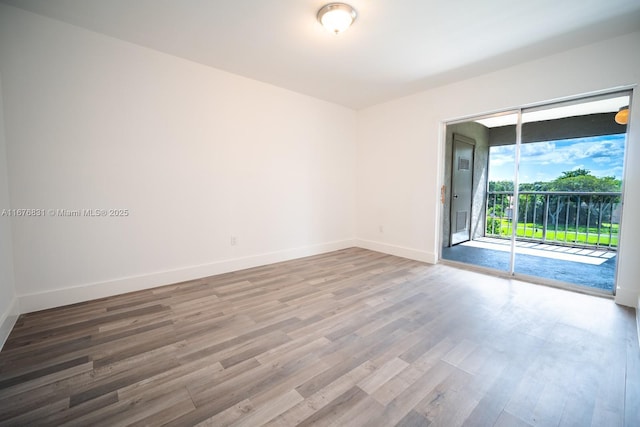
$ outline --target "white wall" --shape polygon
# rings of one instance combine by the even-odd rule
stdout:
[[[354,245],[356,114],[352,110],[217,70],[9,7],[0,6],[0,72],[3,78],[10,193],[13,208],[72,209],[129,209],[129,217],[87,218],[47,216],[13,221],[16,289],[24,312],[346,247]],[[231,236],[237,236],[237,245],[230,246]]]
[[[640,32],[587,46],[506,69],[375,106],[358,113],[357,239],[363,246],[433,262],[437,260],[441,228],[439,194],[443,173],[443,122],[449,120],[593,92],[640,82]],[[640,94],[635,95],[631,120],[624,193],[624,214],[619,258],[617,302],[635,307],[640,291],[640,270],[638,242],[640,238],[640,168],[636,167],[640,162]]]
[[[11,225],[11,217],[6,215],[1,214],[3,210],[7,210],[11,208],[9,193],[5,135],[4,118],[2,99],[2,80],[0,77],[0,350],[3,345],[17,319],[18,308],[14,285],[12,240]]]
[[[350,246],[355,242],[361,246],[435,263],[441,238],[439,193],[443,172],[443,121],[640,82],[639,33],[599,43],[376,106],[358,112],[213,69],[0,4],[0,73],[2,77],[8,171],[0,164],[0,178],[8,177],[9,191],[0,189],[3,204],[11,195],[11,207],[51,209],[129,209],[130,215],[124,218],[63,218],[50,216],[12,220],[15,289],[24,312]],[[640,293],[640,265],[635,243],[640,239],[640,223],[633,221],[640,213],[640,169],[627,166],[623,225],[617,301],[634,306]],[[627,164],[640,162],[640,126],[631,127]],[[640,96],[636,96],[632,120],[640,124]],[[2,301],[12,298],[11,285],[1,291]],[[3,262],[10,266],[10,246],[3,253]],[[2,233],[9,233],[8,221],[2,222]],[[230,246],[230,236],[237,236],[237,246]]]

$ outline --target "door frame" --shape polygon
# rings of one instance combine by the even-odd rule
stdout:
[[[506,271],[450,260],[443,258],[443,254],[445,239],[451,240],[444,232],[444,221],[450,221],[450,212],[445,212],[445,199],[450,203],[448,195],[451,182],[446,179],[444,165],[451,161],[447,154],[447,130],[449,126],[482,119],[495,118],[508,115],[518,114],[517,135],[516,176],[518,176],[519,152],[522,128],[521,116],[524,110],[543,109],[555,104],[570,103],[578,103],[587,98],[609,97],[618,93],[627,93],[629,97],[629,106],[634,105],[634,98],[637,94],[637,85],[626,85],[621,86],[564,97],[525,104],[519,107],[482,113],[467,115],[441,121],[439,128],[440,161],[439,166],[442,172],[439,176],[440,190],[439,196],[440,206],[438,220],[437,262],[467,269],[489,273],[501,277],[514,278],[530,282],[592,295],[608,297],[612,296],[617,298],[619,263],[617,261],[614,273],[614,284],[612,293],[603,293],[593,289],[565,282],[561,282],[541,277]],[[625,149],[622,179],[622,206],[628,189],[626,184],[628,181],[627,176],[629,168],[628,161],[628,149]],[[623,210],[620,221],[618,250],[621,255],[620,249],[624,246],[623,241],[624,214]],[[515,246],[515,237],[511,236],[512,245]],[[630,127],[627,127],[627,135],[630,136]],[[510,252],[515,256],[515,247]]]

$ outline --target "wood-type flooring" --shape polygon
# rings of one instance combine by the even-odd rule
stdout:
[[[640,360],[634,310],[616,305],[612,300],[504,279],[442,265],[431,265],[352,247],[344,250],[23,315],[18,320],[0,355],[0,425],[56,425],[106,426],[132,425],[207,426],[395,426],[640,426]]]

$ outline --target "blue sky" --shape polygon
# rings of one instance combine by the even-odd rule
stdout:
[[[520,178],[520,183],[530,183],[538,181],[550,181],[561,175],[562,171],[573,170],[580,168],[590,170],[592,174],[599,177],[612,176],[622,179],[625,138],[625,134],[603,136],[533,143],[523,144],[521,149]],[[490,156],[489,181],[508,180],[513,180],[515,146],[491,147]]]

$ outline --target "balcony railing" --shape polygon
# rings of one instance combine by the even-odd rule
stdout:
[[[574,247],[617,250],[619,233],[621,192],[559,192],[537,191],[519,191],[517,223],[513,225],[514,211],[514,198],[513,191],[491,191],[487,193],[486,223],[485,236],[510,238],[514,225],[516,229],[516,235],[519,240],[527,240]]]

